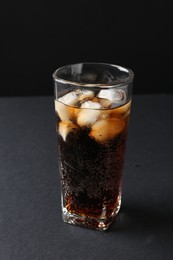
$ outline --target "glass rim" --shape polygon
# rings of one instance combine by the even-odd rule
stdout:
[[[134,73],[131,69],[118,65],[108,63],[96,62],[81,62],[79,63],[75,63],[67,65],[66,65],[59,67],[57,70],[56,69],[52,75],[54,81],[59,83],[72,85],[82,87],[96,87],[109,88],[113,88],[123,86],[132,82],[134,78]],[[120,83],[113,81],[110,83],[85,83],[74,81],[67,80],[57,76],[57,74],[59,71],[68,67],[71,67],[75,65],[91,65],[108,66],[112,68],[116,68],[123,72],[123,71],[127,73],[128,73],[128,77],[124,78]]]

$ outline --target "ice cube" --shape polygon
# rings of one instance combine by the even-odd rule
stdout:
[[[82,127],[85,126],[89,126],[96,122],[100,115],[100,111],[101,105],[98,103],[90,101],[87,101],[81,105],[81,109],[78,115],[77,120],[78,125]]]
[[[79,95],[77,91],[74,91],[70,92],[63,96],[59,98],[58,97],[58,101],[59,101],[66,105],[73,106],[77,103],[78,99],[78,95]]]
[[[97,102],[89,101],[87,101],[81,105],[81,108],[96,109],[101,109],[101,104]]]
[[[59,116],[62,121],[68,121],[75,120],[77,116],[78,112],[79,114],[79,109],[77,108],[65,105],[62,103],[56,100],[55,101],[55,110]]]
[[[69,107],[60,102],[56,100],[55,101],[55,110],[59,116],[62,121],[68,121],[70,120],[70,116],[68,108]]]
[[[103,119],[99,120],[93,124],[93,125],[89,134],[90,137],[94,138],[97,142],[104,143],[113,138],[117,136],[123,129],[125,125],[124,121],[119,119],[111,118],[107,119]]]
[[[77,103],[78,99],[78,96],[76,92],[72,91],[73,92],[68,93],[65,95],[59,98],[57,99],[59,100],[55,100],[55,110],[58,114],[61,120],[64,121],[69,121],[73,115],[73,108],[67,106],[73,106]]]
[[[125,114],[128,112],[129,114],[131,106],[131,101],[129,101],[129,102],[122,106],[117,108],[118,109],[116,109],[118,113]]]
[[[94,92],[89,90],[81,90],[81,93],[79,95],[79,101],[84,101],[90,99],[92,99],[94,96]]]
[[[97,97],[102,98],[109,99],[111,102],[113,104],[125,102],[126,96],[125,92],[123,90],[119,89],[103,89],[105,90],[101,90],[98,94]]]
[[[59,133],[63,139],[65,141],[66,141],[67,135],[72,131],[78,128],[77,127],[77,126],[71,122],[69,122],[61,121],[59,124]]]
[[[121,106],[117,108],[111,110],[110,112],[110,116],[113,117],[119,117],[121,118],[129,115],[130,114],[131,102],[130,100],[129,102],[124,105]]]
[[[99,101],[102,107],[102,108],[106,109],[110,108],[112,104],[110,100],[108,99],[103,98],[99,98]]]

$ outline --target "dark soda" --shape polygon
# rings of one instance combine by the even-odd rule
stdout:
[[[65,222],[76,224],[91,228],[101,229],[106,230],[117,214],[119,210],[121,202],[121,184],[127,134],[127,130],[131,103],[130,101],[123,105],[112,108],[109,103],[108,108],[89,108],[81,107],[81,102],[74,106],[70,106],[56,100],[55,109],[56,107],[57,125],[58,153],[60,160],[60,170],[62,193],[62,199],[63,217]],[[92,102],[98,102],[98,98],[92,97]],[[99,103],[104,100],[99,101]]]

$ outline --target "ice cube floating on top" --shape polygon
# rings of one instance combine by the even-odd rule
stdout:
[[[113,105],[116,106],[120,104],[126,100],[126,96],[125,91],[124,91],[120,89],[119,90],[113,89],[103,89],[105,90],[101,90],[98,94],[97,97],[107,99],[111,101],[111,104],[115,104]]]
[[[57,99],[59,101],[64,104],[70,106],[80,107],[83,103],[84,102],[88,100],[92,101],[92,99],[97,98],[97,101],[93,101],[99,103],[103,106],[101,108],[103,109],[108,108],[104,106],[104,101],[107,101],[107,103],[109,107],[111,106],[112,108],[122,104],[122,101],[124,104],[126,100],[126,96],[125,91],[124,91],[121,89],[106,89],[100,90],[96,97],[94,93],[94,92],[90,90],[82,90],[79,89],[72,91]],[[97,109],[97,106],[96,108],[94,103],[93,105],[95,106],[91,107],[91,106],[87,108],[90,108]]]
[[[72,91],[59,98],[58,100],[55,100],[55,109],[59,116],[61,120],[59,124],[59,133],[62,137],[65,142],[67,137],[67,136],[71,131],[78,130],[83,127],[89,127],[91,131],[90,130],[89,136],[99,142],[104,142],[114,137],[122,131],[125,125],[121,115],[129,110],[130,106],[130,102],[122,106],[121,105],[123,101],[125,103],[126,96],[124,90],[105,89],[107,90],[101,90],[96,96],[92,90],[78,90]],[[117,106],[121,106],[114,109],[109,109]]]
[[[82,90],[78,89],[80,90],[73,91],[66,94],[58,99],[58,101],[59,101],[66,105],[73,106],[78,106],[77,103],[78,101],[82,101],[88,99],[92,99],[94,96],[94,92],[89,90]]]
[[[81,106],[82,109],[80,111],[77,117],[77,124],[82,127],[91,125],[95,122],[96,122],[100,115],[101,104],[96,102],[89,101],[85,101]]]

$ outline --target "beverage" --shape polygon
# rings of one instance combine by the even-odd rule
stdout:
[[[53,75],[54,83],[54,88],[56,119],[57,140],[59,169],[61,181],[61,191],[62,215],[64,222],[75,225],[101,230],[106,230],[117,216],[121,203],[121,185],[128,125],[131,103],[133,77],[134,75],[132,71],[123,67],[115,65],[103,63],[92,63],[81,63],[63,66],[55,71]]]
[[[124,90],[100,90],[94,91],[78,89],[74,89],[62,95],[55,101],[55,105],[57,124],[58,153],[60,160],[60,167],[62,194],[62,198],[63,218],[65,222],[103,230],[107,228],[116,216],[119,210],[121,202],[121,183],[128,124],[130,111],[131,101],[127,99]]]

